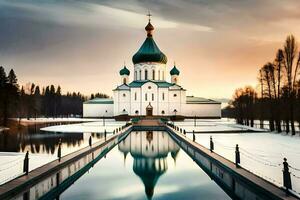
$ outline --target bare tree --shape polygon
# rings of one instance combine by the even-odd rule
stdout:
[[[288,36],[285,42],[284,49],[284,61],[285,77],[287,81],[287,95],[289,107],[289,119],[291,123],[292,136],[293,135],[295,135],[294,114],[294,107],[296,91],[295,89],[298,72],[299,64],[300,64],[299,55],[296,64],[294,64],[295,62],[296,57],[297,53],[297,45],[295,39],[293,35],[289,35],[291,36]]]

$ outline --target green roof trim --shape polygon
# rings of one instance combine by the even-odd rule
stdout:
[[[210,99],[206,99],[201,97],[187,96],[186,99],[186,103],[189,104],[221,104],[221,102],[215,101]]]
[[[95,98],[84,102],[83,104],[112,104],[114,103],[113,99],[107,98]]]
[[[132,59],[133,63],[135,64],[145,62],[156,62],[165,64],[167,63],[167,59],[166,55],[162,52],[160,50],[156,44],[153,38],[154,37],[147,37],[146,39],[140,48],[137,53],[135,53]]]
[[[119,75],[128,75],[129,76],[130,75],[130,71],[125,67],[127,66],[124,66],[123,69],[121,69],[119,73],[121,74]]]
[[[164,81],[159,81],[147,80],[144,80],[140,81],[132,81],[129,85],[129,87],[140,87],[146,83],[149,82],[151,82],[155,84],[159,87],[164,88],[169,88],[169,87],[174,85],[174,84]]]
[[[180,73],[180,72],[176,67],[175,65],[170,72],[170,75],[179,75]]]

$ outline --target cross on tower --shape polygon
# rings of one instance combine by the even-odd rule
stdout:
[[[149,23],[151,20],[151,16],[152,16],[149,10],[147,15],[149,19]]]

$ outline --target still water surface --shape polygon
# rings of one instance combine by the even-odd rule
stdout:
[[[66,200],[83,199],[89,199],[93,200],[100,199],[216,199],[230,199],[224,191],[201,170],[195,162],[169,137],[168,133],[164,132],[155,131],[153,132],[132,132],[102,159],[87,173],[79,179],[59,197]]]

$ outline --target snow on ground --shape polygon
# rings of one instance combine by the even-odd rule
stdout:
[[[299,193],[300,193],[300,150],[299,146],[300,140],[300,136],[292,136],[267,132],[260,133],[248,133],[226,134],[196,134],[196,141],[205,147],[209,148],[210,135],[213,137],[215,152],[235,163],[235,145],[238,144],[240,148],[241,156],[241,166],[271,182],[279,186],[282,186],[282,166],[283,158],[286,157],[289,164],[299,170],[290,169],[292,174],[291,178],[292,178],[293,189]],[[187,134],[188,138],[192,139],[192,134]]]
[[[179,127],[184,129],[188,132],[194,132],[192,131],[199,132],[207,132],[224,131],[228,132],[233,131],[233,132],[249,130],[252,131],[266,131],[264,130],[236,124],[234,120],[224,119],[195,119],[197,120],[191,119],[190,119],[180,122],[175,122],[174,124]]]
[[[20,120],[22,124],[23,123],[40,123],[57,122],[87,122],[100,121],[103,119],[95,118],[75,118],[69,117],[71,118],[32,118],[26,119],[28,118],[23,118]],[[19,118],[10,118],[15,121],[19,121]],[[113,120],[111,119],[106,119],[109,120]]]
[[[0,185],[17,177],[23,174],[23,164],[25,156],[25,153],[20,153],[4,152],[0,152]],[[56,157],[52,155],[42,154],[31,154],[29,157],[29,169],[30,171],[48,163],[56,159]]]
[[[3,130],[8,130],[9,128],[4,127],[0,127],[0,132],[5,131]]]
[[[284,156],[288,159],[288,163],[296,169],[290,169],[293,189],[299,193],[300,193],[300,149],[299,147],[300,139],[299,135],[294,136],[272,132],[267,132],[263,129],[259,129],[235,124],[234,120],[221,119],[217,120],[203,120],[198,119],[196,122],[196,127],[194,120],[190,119],[183,122],[175,122],[176,125],[190,132],[193,130],[198,131],[205,132],[225,130],[246,130],[244,129],[263,131],[258,133],[234,133],[230,134],[226,133],[217,134],[209,133],[208,134],[202,133],[195,134],[197,142],[209,149],[210,136],[212,136],[214,143],[215,152],[235,163],[235,145],[238,144],[240,148],[241,156],[241,166],[269,181],[279,186],[282,186],[282,168],[282,164]],[[192,139],[193,135],[188,133],[186,136]]]
[[[97,133],[112,132],[117,128],[121,127],[121,126],[125,125],[126,122],[124,121],[119,121],[105,120],[105,122],[104,123],[103,120],[100,122],[94,122],[80,123],[64,125],[51,126],[39,129],[43,131],[56,132],[75,133]]]

